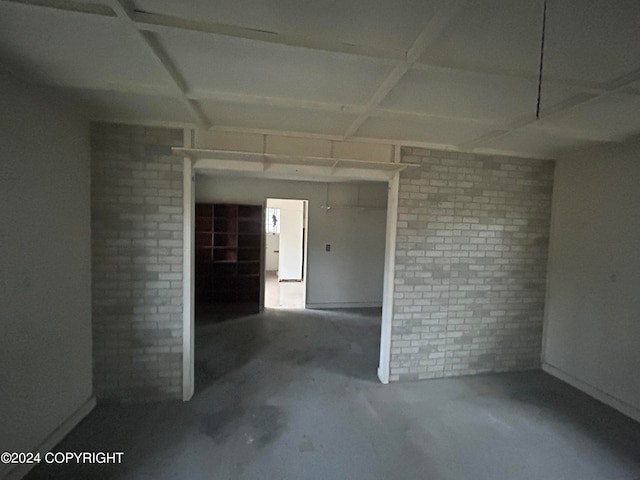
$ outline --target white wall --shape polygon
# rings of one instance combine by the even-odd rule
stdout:
[[[52,433],[87,403],[92,394],[92,355],[91,322],[89,136],[87,123],[46,98],[32,87],[24,87],[0,73],[0,250],[0,451],[29,451],[45,443]],[[6,475],[10,466],[0,464],[0,479]]]
[[[359,187],[352,183],[330,183],[328,191],[325,183],[255,179],[249,178],[199,175],[196,180],[196,201],[264,204],[266,198],[303,199],[309,200],[307,279],[307,307],[322,307],[378,306],[382,304],[383,268],[385,240],[387,183],[369,183]],[[325,244],[331,244],[331,252],[325,252]],[[330,210],[321,209],[328,203],[334,207]],[[358,203],[369,208],[354,208]]]
[[[640,420],[640,143],[618,147],[599,148],[558,162],[555,175],[548,277],[547,308],[543,357],[544,368],[607,403]]]

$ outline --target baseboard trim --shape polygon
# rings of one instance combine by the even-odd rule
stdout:
[[[39,452],[42,456],[53,449],[64,437],[70,433],[72,429],[92,411],[96,404],[95,396],[92,395],[89,399],[82,404],[79,408],[58,427],[38,446],[31,451],[34,453]],[[19,465],[15,468],[9,471],[3,480],[21,480],[36,464],[26,464],[24,465]]]
[[[640,409],[605,392],[577,378],[546,362],[542,364],[542,370],[551,375],[586,393],[591,396],[637,421],[640,422]]]
[[[307,303],[306,306],[307,309],[330,309],[353,308],[382,308],[382,302],[346,302],[344,303]]]

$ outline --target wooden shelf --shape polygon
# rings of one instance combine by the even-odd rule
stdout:
[[[198,203],[195,210],[196,218],[195,238],[196,242],[196,304],[216,308],[224,305],[244,303],[251,305],[250,311],[258,311],[262,276],[263,214],[262,205],[212,204],[202,204]]]
[[[288,177],[292,175],[300,176],[304,171],[304,175],[316,178],[326,178],[337,177],[364,180],[372,180],[385,181],[391,179],[395,173],[408,168],[418,168],[419,164],[406,163],[387,161],[372,161],[346,158],[300,155],[289,155],[266,152],[254,152],[172,147],[173,152],[181,154],[190,158],[194,161],[194,168],[198,169],[252,172],[257,174]]]

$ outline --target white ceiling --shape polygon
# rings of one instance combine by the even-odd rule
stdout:
[[[61,93],[81,103],[93,119],[278,133],[301,133],[337,140],[350,138],[539,157],[556,157],[566,151],[603,142],[618,142],[640,133],[640,3],[636,0],[548,0],[540,119],[535,119],[543,0],[185,0],[178,2],[171,0],[0,0],[0,63],[19,77],[59,88]]]

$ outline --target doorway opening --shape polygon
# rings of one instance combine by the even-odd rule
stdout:
[[[266,201],[265,218],[264,304],[265,308],[277,308],[304,309],[306,305],[306,277],[308,204],[308,200],[303,200],[268,198]]]
[[[197,162],[187,156],[184,160],[183,186],[184,228],[183,235],[185,248],[183,269],[185,273],[183,287],[183,399],[188,400],[193,396],[195,384],[195,329],[194,274],[195,268],[194,235],[196,192],[196,172],[203,173],[202,177],[217,178],[209,172],[215,170],[206,165],[198,167]],[[399,172],[384,175],[390,177],[386,182],[386,228],[383,248],[375,257],[384,260],[384,269],[382,281],[382,292],[382,322],[380,330],[380,343],[378,377],[382,383],[389,383],[391,328],[394,288],[396,225],[398,214]],[[282,180],[282,190],[295,196],[305,198],[311,190],[315,191],[312,203],[316,202],[327,219],[340,212],[340,218],[350,212],[369,212],[369,205],[358,201],[353,205],[353,196],[343,191],[332,199],[326,187],[324,194],[318,193],[313,185],[321,185],[317,180],[305,186],[306,179],[302,174],[299,178]],[[249,188],[239,189],[234,183],[226,180],[217,182],[206,192],[200,187],[199,201],[208,202],[218,201],[261,204],[265,207],[267,195],[259,195],[268,189],[262,185],[262,176],[237,175],[233,178],[256,182]],[[320,238],[321,249],[304,250],[303,269],[303,280],[309,279],[306,256],[315,255],[320,258],[320,262],[311,261],[313,267],[310,291],[315,295],[316,264],[320,271],[320,277],[327,274],[323,258],[338,253],[330,239]],[[305,299],[304,308],[341,308],[323,299],[322,295],[318,298]],[[333,261],[343,266],[352,263],[352,254],[343,250],[343,256]],[[320,282],[319,285],[328,287],[330,291],[341,295],[345,292],[334,282]],[[381,181],[375,170],[370,177],[364,172],[360,181]],[[332,229],[326,225],[318,230],[322,238],[323,232],[344,233],[341,229]],[[347,279],[349,285],[362,289],[364,285],[360,280]],[[309,216],[317,216],[317,211],[312,206],[312,211],[305,210]],[[305,219],[305,248],[308,238],[307,219]],[[262,288],[260,304],[264,306],[264,288]],[[396,164],[399,164],[400,150],[396,149]],[[351,303],[350,307],[357,308],[367,306]],[[359,248],[355,251],[368,251],[368,248]],[[367,235],[367,239],[379,237]],[[378,193],[375,198],[384,198]],[[263,212],[262,223],[266,220]],[[262,196],[262,203],[257,197]],[[262,249],[263,256],[267,249]]]

